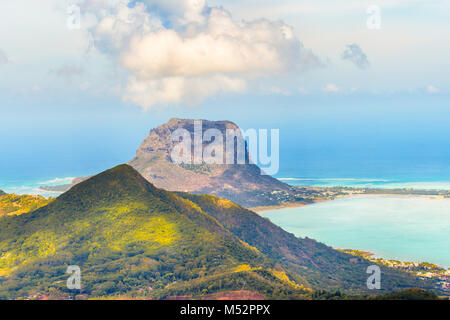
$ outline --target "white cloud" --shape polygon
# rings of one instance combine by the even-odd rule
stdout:
[[[427,86],[427,92],[431,94],[436,94],[440,92],[439,88],[436,87],[432,85],[428,85],[430,86]]]
[[[152,107],[159,104],[177,104],[184,103],[191,106],[199,103],[208,97],[219,93],[232,92],[243,92],[246,88],[246,82],[238,78],[230,78],[225,76],[218,75],[211,77],[186,77],[180,76],[170,77],[166,77],[159,79],[140,80],[134,77],[130,77],[129,82],[126,88],[126,93],[123,100],[140,105],[145,109]]]
[[[301,49],[298,42],[292,36],[291,30],[280,24],[262,20],[251,24],[238,25],[233,22],[228,14],[223,11],[213,9],[206,28],[201,30],[195,30],[193,36],[179,34],[173,30],[159,30],[140,37],[133,37],[129,47],[122,57],[122,62],[125,67],[136,72],[138,76],[145,78],[163,76],[185,76],[202,75],[218,73],[250,74],[259,76],[282,73],[288,71],[290,66],[299,68]]]
[[[91,29],[97,47],[103,52],[114,57],[130,74],[125,96],[125,100],[138,104],[145,108],[149,108],[155,105],[177,103],[196,104],[208,97],[223,92],[243,92],[248,82],[257,78],[279,76],[290,73],[298,72],[318,64],[318,60],[295,36],[292,28],[280,21],[275,22],[264,19],[236,22],[226,10],[216,7],[207,7],[203,0],[168,1],[145,0],[148,7],[142,3],[136,3],[133,8],[122,2],[112,8],[108,7],[106,15],[102,10],[95,11],[99,20],[95,27]]]
[[[341,90],[337,87],[338,86],[332,83],[325,85],[324,91],[327,92],[336,93],[340,91]]]

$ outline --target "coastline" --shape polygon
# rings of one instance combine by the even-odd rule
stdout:
[[[275,210],[279,210],[289,208],[293,208],[302,207],[310,204],[300,203],[301,202],[295,203],[297,202],[291,202],[293,203],[288,203],[284,204],[269,206],[263,206],[248,208],[248,210],[252,211],[259,214],[265,212]]]
[[[282,203],[277,205],[265,206],[253,207],[248,209],[256,213],[260,214],[265,212],[278,210],[292,208],[297,208],[324,202],[332,201],[343,198],[362,197],[394,197],[405,198],[403,197],[412,198],[418,198],[441,199],[445,199],[450,200],[450,198],[447,198],[441,195],[411,194],[397,194],[393,193],[367,194],[357,193],[359,194],[354,194],[340,195],[333,198],[327,199],[320,199],[314,200],[310,203],[300,202],[294,202]]]

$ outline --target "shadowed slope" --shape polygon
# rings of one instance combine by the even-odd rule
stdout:
[[[374,264],[364,259],[355,259],[355,257],[336,250],[314,240],[298,238],[292,234],[287,232],[255,213],[229,201],[208,195],[195,195],[184,193],[177,193],[182,197],[190,200],[199,205],[202,210],[214,217],[226,228],[242,240],[255,247],[262,253],[278,262],[285,268],[295,275],[296,282],[315,289],[338,290],[360,294],[374,292],[367,289],[366,281],[369,276],[366,272],[367,266]],[[407,287],[424,287],[428,289],[432,288],[432,284],[420,280],[404,272],[382,266],[382,289],[378,292],[389,292]]]

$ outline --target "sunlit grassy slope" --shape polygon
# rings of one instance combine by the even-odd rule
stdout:
[[[26,213],[33,211],[50,203],[54,199],[48,199],[44,197],[40,196],[24,195],[6,194],[0,190],[0,216],[7,215],[18,215]]]
[[[155,188],[129,166],[123,165],[107,171],[76,186],[48,205],[33,212],[16,216],[5,216],[0,219],[0,298],[18,298],[33,295],[66,295],[65,282],[68,277],[65,273],[68,264],[81,266],[83,288],[81,292],[92,297],[121,295],[141,296],[161,298],[177,294],[200,295],[215,291],[241,289],[243,285],[249,290],[265,290],[268,295],[273,293],[273,288],[278,288],[277,293],[302,295],[303,291],[263,270],[261,266],[275,268],[274,262],[224,228],[216,219],[203,212],[199,206],[188,200],[166,191]]]

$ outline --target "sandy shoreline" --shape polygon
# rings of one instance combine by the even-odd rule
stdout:
[[[385,196],[404,198],[404,197],[411,198],[418,198],[441,199],[449,199],[439,195],[428,195],[406,194],[391,194],[387,193],[385,194],[353,194],[338,196],[332,199],[325,199],[317,200],[311,203],[297,202],[287,203],[278,205],[270,206],[263,206],[250,208],[248,209],[259,214],[264,212],[277,210],[291,208],[296,208],[328,201],[332,201],[343,198],[360,197],[387,197]]]
[[[309,204],[302,203],[298,203],[295,202],[291,203],[283,204],[271,206],[264,206],[249,208],[248,209],[259,214],[265,212],[275,210],[290,208],[302,207],[307,205]]]

